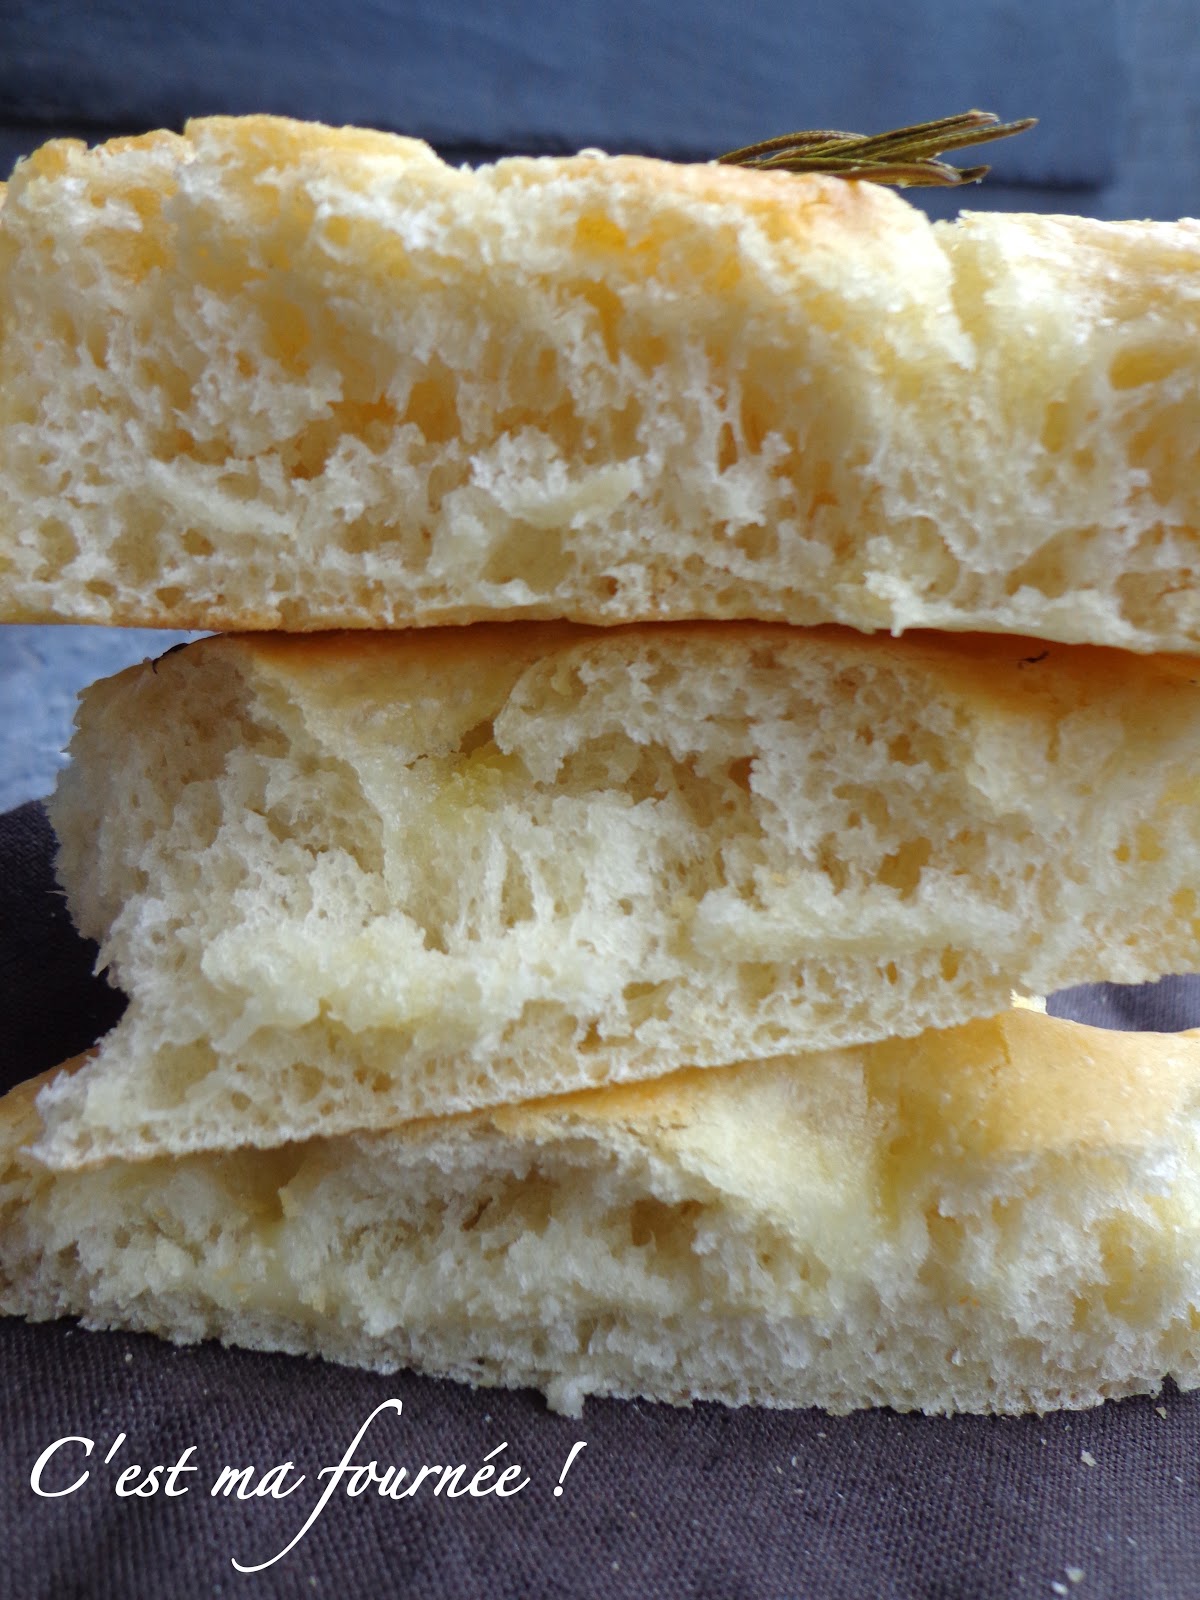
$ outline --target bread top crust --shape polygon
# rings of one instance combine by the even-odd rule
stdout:
[[[1128,1033],[1098,1028],[1016,1007],[1005,1013],[956,1027],[824,1054],[826,1059],[865,1062],[869,1081],[900,1096],[911,1131],[926,1136],[929,1149],[982,1160],[1087,1147],[1117,1146],[1132,1149],[1158,1141],[1193,1101],[1200,1087],[1200,1029],[1174,1034]],[[565,1120],[625,1127],[650,1142],[687,1147],[706,1137],[720,1143],[714,1119],[736,1119],[739,1107],[753,1105],[755,1079],[769,1077],[786,1086],[781,1060],[764,1063],[746,1063],[716,1072],[687,1069],[662,1079],[610,1087],[472,1114],[511,1134],[534,1138],[561,1131]],[[790,1057],[787,1069],[803,1074],[805,1057]]]
[[[408,187],[446,192],[482,187],[532,189],[600,179],[613,194],[648,196],[655,206],[676,196],[738,209],[763,221],[776,239],[791,238],[810,248],[823,242],[838,244],[848,231],[884,248],[881,230],[909,225],[922,232],[923,215],[889,188],[820,174],[786,174],[711,163],[686,164],[633,155],[514,156],[474,168],[449,166],[422,140],[386,132],[257,114],[189,119],[182,134],[159,130],[91,146],[78,139],[52,139],[16,165],[10,184],[13,205],[35,205],[40,181],[84,180],[98,194],[131,195],[148,174],[145,160],[125,164],[123,157],[151,157],[159,195],[167,196],[180,169],[195,160],[247,162],[249,171],[285,167],[323,171],[366,192],[373,182],[402,180]],[[598,248],[619,248],[617,236],[600,234],[582,242]]]
[[[248,171],[309,167],[330,173],[366,191],[383,177],[450,194],[463,189],[517,187],[530,190],[599,179],[614,196],[647,196],[655,207],[679,197],[736,209],[763,222],[773,240],[792,240],[808,251],[825,246],[841,251],[849,238],[892,261],[896,229],[924,235],[930,227],[922,212],[891,187],[818,173],[789,173],[716,163],[681,163],[640,156],[586,152],[571,156],[508,157],[475,168],[450,166],[421,139],[353,126],[335,126],[266,114],[189,118],[182,134],[161,130],[113,139],[95,147],[75,138],[52,139],[17,164],[7,186],[13,205],[36,205],[39,181],[84,180],[98,193],[132,195],[148,174],[144,161],[127,170],[120,158],[150,156],[157,170],[157,189],[166,196],[179,169],[195,160],[248,162]],[[974,212],[964,208],[957,221],[932,226],[947,237],[979,230],[1011,238],[1013,246],[1048,265],[1059,251],[1083,252],[1071,269],[1093,267],[1099,277],[1103,258],[1124,247],[1144,266],[1155,260],[1171,274],[1200,251],[1200,219],[1113,221],[1066,214]],[[601,232],[579,242],[597,248],[620,249],[619,237]],[[1141,293],[1141,285],[1109,285],[1116,292]]]
[[[1174,1139],[1200,1094],[1200,1028],[1173,1034],[1110,1031],[1015,1006],[1002,1014],[906,1039],[707,1069],[686,1068],[661,1078],[576,1092],[437,1118],[417,1118],[394,1129],[339,1136],[349,1142],[395,1139],[412,1142],[490,1132],[537,1145],[569,1139],[573,1131],[606,1143],[633,1140],[667,1158],[706,1169],[725,1189],[732,1185],[769,1203],[772,1189],[787,1185],[788,1126],[818,1075],[834,1086],[861,1076],[870,1097],[895,1109],[916,1159],[985,1162],[1110,1149],[1134,1152]],[[0,1151],[11,1161],[40,1131],[36,1100],[40,1089],[85,1064],[89,1052],[11,1090],[0,1102]],[[861,1099],[829,1097],[830,1133],[870,1124],[871,1110]]]
[[[714,661],[737,662],[763,650],[780,659],[827,659],[843,665],[859,661],[891,669],[902,663],[929,674],[931,693],[940,680],[956,700],[972,699],[995,708],[1025,706],[1038,694],[1095,701],[1118,689],[1146,693],[1145,715],[1153,720],[1156,695],[1177,693],[1181,706],[1194,701],[1200,685],[1194,658],[1179,654],[1137,655],[1100,646],[1066,645],[1003,635],[913,631],[896,640],[831,625],[800,629],[779,623],[737,620],[627,624],[604,628],[568,622],[519,621],[396,632],[348,630],[302,635],[274,632],[221,634],[179,646],[154,662],[135,665],[105,681],[103,694],[114,694],[144,670],[160,671],[165,659],[196,660],[213,652],[238,656],[250,670],[325,699],[341,683],[353,698],[388,700],[388,674],[395,665],[421,664],[432,674],[486,673],[489,662],[523,664],[600,654],[603,658],[637,660],[647,648],[673,650],[672,641],[702,645]]]

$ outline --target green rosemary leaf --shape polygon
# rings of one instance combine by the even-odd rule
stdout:
[[[831,130],[815,130],[779,136],[721,155],[719,162],[772,170],[819,172],[901,186],[933,185],[952,186],[979,181],[991,169],[986,166],[958,168],[937,158],[945,152],[1010,136],[1036,125],[1035,117],[1004,123],[991,112],[971,111],[870,136]]]

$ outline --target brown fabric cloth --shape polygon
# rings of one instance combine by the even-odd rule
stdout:
[[[384,1377],[310,1361],[205,1346],[180,1350],[143,1336],[87,1333],[66,1322],[36,1326],[0,1321],[4,1381],[0,1403],[0,1596],[54,1600],[225,1595],[524,1599],[574,1597],[756,1600],[760,1597],[920,1597],[947,1600],[1016,1596],[1183,1600],[1200,1596],[1200,1395],[1130,1400],[1088,1412],[1013,1419],[929,1418],[876,1411],[835,1419],[816,1413],[588,1401],[582,1422],[550,1415],[538,1395],[473,1390],[403,1374]],[[85,1046],[119,1011],[120,999],[89,974],[93,957],[71,931],[51,882],[51,838],[40,808],[29,805],[0,818],[0,965],[6,1014],[3,1076],[12,1083]],[[464,1465],[463,1485],[501,1443],[493,1467],[519,1463],[528,1484],[509,1498],[433,1495],[431,1478],[409,1499],[347,1494],[344,1479],[306,1535],[275,1565],[246,1576],[232,1566],[265,1563],[294,1538],[326,1487],[319,1468],[336,1465],[370,1413],[391,1397],[404,1408],[377,1416],[352,1460],[385,1468]],[[1200,977],[1133,990],[1082,989],[1059,998],[1054,1010],[1108,1025],[1170,1029],[1200,1023]],[[287,1461],[306,1481],[285,1499],[210,1494],[222,1467],[255,1467],[256,1477]],[[123,1468],[173,1465],[191,1444],[185,1495],[119,1498],[113,1491]],[[41,1487],[54,1491],[91,1472],[79,1490],[60,1498],[37,1498],[29,1480],[40,1453],[68,1434],[93,1441],[65,1444],[46,1466]],[[556,1498],[554,1491],[573,1444],[585,1440]]]

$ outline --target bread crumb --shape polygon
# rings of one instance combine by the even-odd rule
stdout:
[[[1085,1575],[1084,1570],[1078,1567],[1072,1566],[1066,1567],[1066,1575],[1069,1582],[1074,1585],[1082,1582]]]
[[[1051,1588],[1055,1594],[1065,1597],[1068,1593],[1067,1585],[1057,1580],[1051,1580]]]
[[[1163,1406],[1160,1405],[1155,1407],[1155,1410],[1161,1418],[1166,1419],[1168,1415],[1167,1409]]]

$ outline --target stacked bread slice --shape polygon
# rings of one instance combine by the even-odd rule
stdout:
[[[847,1409],[873,1403],[933,1411],[1050,1409],[1158,1387],[1167,1372],[1186,1387],[1200,1382],[1196,1305],[1200,1255],[1200,1035],[1113,1034],[1017,1009],[1006,1015],[912,1038],[677,1073],[662,1079],[264,1148],[216,1149],[54,1170],[17,1152],[40,1135],[34,1082],[0,1102],[0,1204],[4,1308],[40,1318],[81,1312],[88,1322],[330,1357],[385,1370],[405,1364],[475,1382],[534,1385],[567,1412],[592,1393]]]
[[[1196,227],[977,217],[941,227],[873,185],[582,156],[451,172],[413,141],[251,117],[101,147],[53,144],[19,168],[0,214],[0,609],[6,617],[232,629],[87,690],[53,814],[69,906],[131,1004],[100,1048],[0,1106],[0,1306],[119,1325],[540,1387],[567,1409],[589,1392],[772,1403],[1017,1410],[1200,1380],[1200,1038],[1104,1035],[1007,1002],[1084,980],[1136,981],[1192,967],[1200,928],[1198,476],[1182,445],[1200,396]]]

